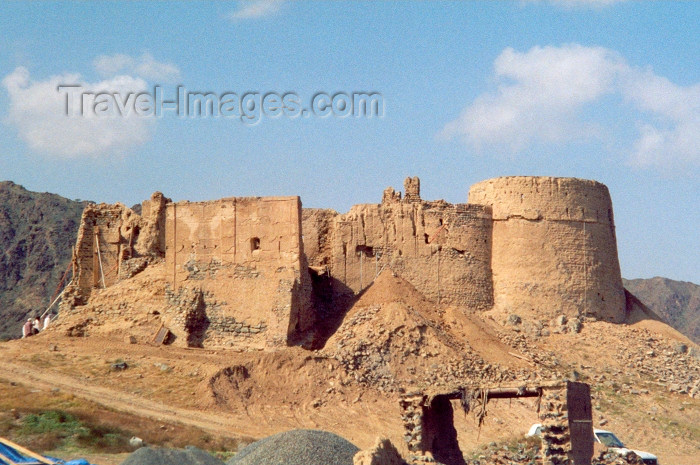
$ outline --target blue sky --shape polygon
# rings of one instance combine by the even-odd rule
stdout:
[[[1,2],[0,8],[0,179],[11,180],[31,190],[54,192],[67,197],[134,205],[158,189],[175,200],[199,200],[248,195],[300,195],[304,206],[346,210],[354,203],[379,203],[384,187],[401,188],[405,176],[420,176],[423,198],[465,202],[470,184],[503,175],[571,176],[598,180],[608,185],[613,199],[622,272],[626,278],[661,276],[700,283],[700,3],[597,0],[485,2],[292,2],[263,0],[248,2]],[[316,93],[377,92],[383,97],[383,117],[262,117],[254,126],[232,117],[179,118],[173,111],[160,117],[65,117],[56,85],[73,84],[123,95],[160,87],[172,97],[178,84],[187,90],[216,93],[294,93],[306,108]]]

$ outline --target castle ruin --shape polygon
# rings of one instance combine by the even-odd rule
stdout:
[[[597,182],[572,178],[532,177],[503,177],[476,183],[469,191],[469,203],[459,204],[422,200],[419,178],[407,178],[403,194],[387,187],[379,204],[355,205],[345,214],[319,209],[302,209],[299,197],[228,198],[205,202],[172,202],[158,192],[141,206],[141,214],[122,205],[90,205],[84,212],[74,256],[74,279],[61,307],[67,311],[85,305],[94,289],[108,287],[135,274],[154,262],[164,262],[166,289],[162,320],[180,345],[217,347],[268,348],[310,343],[326,315],[319,307],[333,308],[365,290],[384,269],[398,274],[434,303],[459,307],[464,313],[489,312],[502,316],[515,313],[525,318],[549,320],[561,314],[571,318],[591,317],[613,322],[625,322],[626,306],[618,259],[611,200],[606,186]]]

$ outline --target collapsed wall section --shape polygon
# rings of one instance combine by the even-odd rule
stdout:
[[[62,308],[67,309],[86,304],[94,289],[106,288],[143,270],[152,261],[164,257],[164,237],[160,230],[164,221],[165,204],[169,201],[161,192],[155,192],[150,199],[143,202],[142,215],[120,203],[112,204],[90,204],[84,209],[73,255],[73,279],[64,296]]]
[[[561,314],[575,317],[583,315],[620,323],[625,319],[625,299],[618,259],[611,199],[607,187],[599,182],[570,178],[534,177],[502,177],[481,182],[472,186],[469,192],[469,202],[491,207],[493,217],[493,246],[491,266],[492,270],[496,310],[539,318],[553,318]]]
[[[309,266],[319,271],[329,265],[331,254],[331,242],[333,229],[333,221],[339,214],[335,211],[330,209],[308,208],[304,208],[302,214],[302,224],[304,251],[307,257]]]
[[[165,321],[176,337],[188,345],[227,346],[246,348],[275,347],[294,343],[314,322],[310,306],[311,287],[301,237],[301,203],[299,197],[229,198],[206,202],[180,202],[167,205],[165,225],[165,265],[170,287],[167,291],[170,306]]]

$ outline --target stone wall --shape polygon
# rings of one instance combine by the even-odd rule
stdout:
[[[166,205],[172,200],[167,198],[160,192],[154,192],[149,200],[144,200],[141,205],[141,217],[142,219],[134,246],[136,253],[141,256],[161,257],[165,257],[165,215]]]
[[[593,452],[593,435],[589,386],[583,383],[553,383],[534,387],[520,386],[516,388],[490,388],[457,387],[453,390],[432,392],[414,391],[403,394],[399,400],[405,440],[409,453],[408,462],[412,465],[425,465],[437,462],[446,465],[464,465],[465,461],[458,443],[454,422],[453,402],[461,407],[465,414],[471,412],[475,413],[478,428],[487,414],[487,404],[492,399],[510,399],[528,397],[539,397],[539,411],[542,422],[542,461],[544,465],[590,465]],[[574,435],[571,431],[572,420],[576,430]],[[568,417],[573,410],[575,419]]]
[[[419,180],[408,178],[406,184],[411,193],[403,199],[391,187],[385,191],[381,204],[356,205],[346,214],[321,217],[319,212],[309,212],[304,223],[305,243],[312,242],[309,246],[309,262],[326,266],[329,274],[343,285],[346,291],[357,293],[369,286],[381,270],[388,268],[400,275],[432,301],[459,305],[474,310],[483,310],[492,307],[493,297],[490,266],[491,256],[491,215],[489,207],[461,204],[454,205],[443,201],[425,202],[419,198]],[[324,234],[319,234],[319,228],[329,223]]]
[[[405,431],[404,438],[407,444],[409,452],[409,462],[413,465],[424,465],[436,462],[446,465],[466,465],[457,440],[457,432],[454,426],[454,414],[450,395],[442,395],[430,396],[421,392],[413,392],[402,396],[399,402]]]
[[[571,437],[569,428],[566,389],[558,390],[547,390],[543,396],[540,416],[542,424],[541,430],[542,446],[543,465],[571,465],[569,458],[571,454]]]
[[[625,296],[621,281],[611,201],[607,188],[600,183],[570,178],[510,177],[488,180],[471,186],[468,205],[421,200],[419,178],[407,178],[404,184],[405,195],[387,187],[379,204],[354,205],[347,214],[313,208],[302,211],[299,197],[270,197],[226,198],[214,201],[172,203],[158,192],[142,204],[140,215],[121,204],[88,206],[84,211],[74,256],[75,277],[61,307],[84,306],[94,288],[108,287],[141,271],[152,261],[164,259],[163,269],[167,285],[164,320],[180,343],[192,345],[269,348],[292,344],[312,344],[324,330],[332,331],[337,317],[351,297],[365,290],[383,269],[391,269],[433,302],[458,306],[468,312],[489,310],[547,321],[563,315],[575,321],[586,315],[619,323],[625,320]],[[309,266],[314,270],[313,290]]]
[[[247,348],[275,347],[294,343],[315,323],[310,306],[311,284],[301,238],[301,204],[298,197],[230,198],[206,202],[185,202],[171,203],[166,206],[165,233],[165,266],[169,284],[168,294],[171,306],[167,323],[178,339],[191,345],[228,346]],[[206,326],[206,334],[201,337],[194,335]],[[188,319],[188,315],[200,315]]]
[[[469,192],[469,202],[491,207],[493,216],[492,270],[496,310],[536,318],[552,319],[561,313],[571,317],[590,316],[614,322],[623,322],[625,317],[625,300],[618,259],[612,205],[607,187],[597,182],[570,178],[532,177],[504,177],[484,181],[472,186]]]
[[[302,214],[302,226],[304,250],[307,257],[309,266],[316,268],[320,271],[330,264],[331,251],[332,229],[334,219],[339,215],[336,211],[328,209],[304,208]]]

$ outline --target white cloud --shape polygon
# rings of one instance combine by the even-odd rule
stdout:
[[[651,71],[632,67],[616,52],[600,47],[589,47],[574,44],[558,47],[536,47],[524,53],[509,48],[504,50],[493,63],[497,89],[479,96],[465,108],[459,118],[445,125],[441,135],[449,138],[458,137],[477,151],[492,150],[516,153],[538,143],[561,144],[576,140],[585,141],[597,138],[597,127],[604,123],[585,121],[579,116],[588,106],[599,103],[606,94],[621,95],[637,114],[638,138],[629,149],[631,162],[640,166],[669,166],[679,164],[700,164],[700,84],[685,87],[677,85]]]
[[[675,167],[695,164],[700,165],[700,83],[685,87],[676,85],[665,78],[654,74],[652,70],[640,70],[630,68],[623,79],[621,91],[625,98],[643,112],[653,116],[653,122],[640,123],[640,135],[634,146],[631,161],[640,166],[668,166]]]
[[[10,101],[7,122],[15,127],[19,136],[34,151],[67,158],[74,158],[84,156],[117,155],[123,154],[131,147],[145,143],[150,139],[154,120],[133,115],[104,117],[88,113],[82,116],[74,116],[70,117],[66,115],[66,94],[58,92],[57,87],[63,85],[80,84],[85,92],[106,92],[126,94],[146,90],[147,84],[143,79],[123,75],[98,82],[90,83],[84,81],[79,74],[68,74],[53,76],[43,81],[32,80],[29,71],[23,67],[18,67],[1,81],[8,93]]]
[[[251,0],[249,1],[243,1],[239,2],[239,8],[230,14],[229,18],[233,20],[252,19],[259,18],[276,14],[280,9],[285,0]]]
[[[124,74],[135,75],[158,83],[173,82],[180,78],[180,70],[174,65],[167,63],[157,62],[150,53],[145,53],[136,58],[124,54],[106,55],[98,56],[94,61],[95,70],[103,77],[110,77],[119,74]]]
[[[489,145],[515,153],[536,142],[560,142],[585,131],[583,126],[575,124],[575,114],[583,106],[612,91],[619,60],[616,55],[602,48],[587,48],[577,45],[568,45],[560,48],[550,47],[536,47],[524,54],[517,52],[510,48],[505,49],[495,61],[494,66],[496,76],[500,82],[496,93],[482,95],[466,108],[458,119],[446,125],[443,134],[447,136],[461,136],[470,145],[480,150]]]

